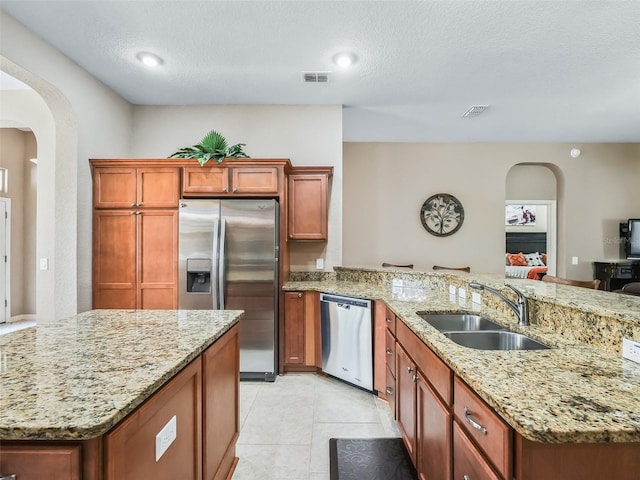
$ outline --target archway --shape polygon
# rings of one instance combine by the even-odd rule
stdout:
[[[36,137],[38,162],[37,235],[36,246],[38,259],[47,259],[48,270],[38,270],[36,277],[36,313],[38,322],[50,321],[77,314],[77,126],[73,111],[68,101],[56,88],[4,57],[0,56],[0,69],[31,87],[31,95],[8,95],[2,93],[2,108],[0,112],[0,119],[17,121],[30,127]]]
[[[558,182],[554,171],[545,164],[535,164],[525,163],[515,165],[510,169],[506,177],[505,224],[505,252],[510,253],[522,253],[532,255],[538,253],[544,264],[536,264],[535,258],[522,268],[512,268],[507,255],[505,272],[507,277],[538,279],[545,273],[557,275],[558,255],[557,203],[558,199]],[[542,268],[528,269],[533,266]]]

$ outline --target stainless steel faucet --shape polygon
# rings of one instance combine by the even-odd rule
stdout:
[[[504,285],[515,292],[517,296],[517,302],[513,301],[497,290],[482,284],[474,282],[469,283],[470,288],[489,291],[497,296],[507,304],[516,314],[518,318],[518,326],[528,326],[530,325],[526,298],[522,292],[509,284]]]

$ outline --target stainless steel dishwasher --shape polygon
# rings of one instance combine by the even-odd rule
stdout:
[[[320,297],[321,309],[322,361],[322,370],[335,377],[369,391],[373,390],[372,320],[370,300],[346,297],[323,293]]]

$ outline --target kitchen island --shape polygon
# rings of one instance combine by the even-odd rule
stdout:
[[[175,478],[196,479],[228,478],[235,465],[235,444],[238,433],[238,323],[243,311],[94,310],[68,318],[0,336],[0,475],[16,474],[19,480],[42,478],[98,480],[103,479]]]
[[[285,292],[314,291],[375,300],[374,375],[378,393],[388,399],[419,472],[421,468],[420,448],[425,448],[427,457],[441,451],[441,465],[451,465],[456,476],[461,464],[475,465],[469,478],[541,479],[554,478],[635,479],[640,468],[640,365],[622,358],[620,354],[621,337],[640,341],[640,300],[629,296],[525,280],[508,281],[524,292],[530,305],[532,326],[519,327],[516,318],[506,305],[491,294],[483,293],[481,305],[471,302],[470,282],[479,282],[509,292],[504,286],[505,280],[494,275],[410,271],[406,269],[384,269],[335,267],[336,273],[325,278],[305,278],[303,273],[284,285]],[[456,344],[420,317],[417,312],[462,312],[479,314],[490,318],[514,331],[525,334],[552,347],[546,350],[504,351],[471,349]],[[449,286],[465,290],[465,297],[449,294]],[[501,435],[490,446],[482,443],[499,431]],[[478,426],[478,418],[491,423],[485,430]],[[439,471],[443,478],[449,478],[452,473]],[[439,434],[443,443],[434,445]]]

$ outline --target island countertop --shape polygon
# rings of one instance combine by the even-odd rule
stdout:
[[[0,336],[0,440],[54,440],[91,439],[104,434],[157,390],[238,322],[243,311],[183,310],[92,310],[65,319],[10,333]]]
[[[483,303],[481,307],[442,291],[453,278],[439,273],[429,274],[431,282],[425,280],[415,293],[396,288],[390,283],[380,279],[374,270],[356,268],[346,276],[349,280],[332,277],[324,280],[286,282],[284,291],[311,290],[383,301],[393,312],[463,380],[521,435],[529,440],[546,443],[640,442],[640,365],[615,354],[575,340],[560,332],[533,324],[529,327],[518,327],[515,315],[494,310]],[[524,351],[495,351],[470,349],[454,343],[415,313],[421,311],[441,312],[464,311],[483,314],[514,330],[528,335],[552,347],[548,350]],[[577,298],[593,292],[598,298],[602,292],[554,285],[547,296],[543,282],[521,281],[512,283],[530,289],[526,295],[549,303],[550,308],[561,303],[577,303]],[[571,322],[571,328],[593,328],[585,313],[574,312],[566,320]],[[497,281],[488,276],[460,274],[460,281]],[[396,272],[398,277],[419,279],[425,275],[417,272],[413,275],[404,270]],[[628,312],[628,322],[635,323],[639,310]],[[622,304],[636,300],[620,296]],[[612,309],[605,296],[603,308]],[[622,318],[626,313],[623,308],[618,314]],[[595,308],[588,304],[584,311]],[[559,318],[564,316],[555,309]]]

